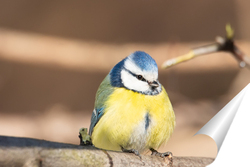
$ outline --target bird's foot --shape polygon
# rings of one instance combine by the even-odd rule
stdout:
[[[152,153],[151,155],[158,156],[162,158],[164,159],[162,160],[164,160],[167,165],[168,163],[168,166],[173,166],[173,156],[171,152],[160,153],[156,150],[152,148],[150,148],[150,149]]]
[[[123,152],[134,153],[137,157],[138,155],[141,160],[141,156],[138,150],[132,149],[124,149],[122,146],[121,148]]]
[[[163,158],[167,157],[171,158],[173,156],[171,152],[160,153],[156,150],[152,148],[150,148],[150,149],[152,153],[151,155],[158,156]]]

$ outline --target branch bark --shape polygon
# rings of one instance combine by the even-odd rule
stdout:
[[[190,157],[181,157],[165,158],[165,159],[149,155],[143,155],[141,160],[133,154],[111,151],[107,151],[98,149],[92,146],[80,146],[71,144],[59,143],[36,139],[14,137],[0,136],[0,166],[9,166],[42,167],[81,166],[148,166],[175,166],[173,167],[182,166],[182,167],[189,166],[196,166],[198,167],[205,166],[213,162],[214,159],[210,158]]]

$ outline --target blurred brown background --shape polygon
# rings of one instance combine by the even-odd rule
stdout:
[[[151,55],[155,59],[159,66],[166,60],[186,53],[192,48],[213,42],[216,35],[225,36],[225,24],[230,22],[235,31],[236,43],[246,54],[250,55],[250,26],[248,9],[250,2],[241,0],[217,0],[203,1],[197,0],[187,1],[175,0],[148,1],[142,0],[132,1],[117,1],[113,0],[99,1],[67,1],[63,0],[41,1],[24,0],[20,1],[8,0],[0,0],[0,135],[4,135],[28,137],[78,144],[79,140],[77,136],[79,128],[89,126],[96,91],[100,83],[114,65],[123,58],[137,50],[143,50]],[[171,150],[174,155],[185,156],[202,156],[215,157],[217,149],[214,141],[205,135],[192,136],[241,90],[250,82],[250,71],[246,69],[240,69],[235,59],[227,53],[218,53],[204,56],[166,70],[160,69],[159,81],[166,87],[175,110],[177,119],[177,127],[171,139],[166,146],[159,150],[164,151]]]

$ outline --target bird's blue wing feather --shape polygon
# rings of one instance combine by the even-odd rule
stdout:
[[[91,117],[91,122],[89,130],[89,134],[91,137],[91,135],[93,131],[93,129],[94,127],[103,115],[104,113],[104,108],[100,108],[98,109],[94,109],[94,110]]]
[[[97,92],[96,96],[95,105],[95,109],[94,109],[92,114],[90,127],[89,130],[89,135],[91,136],[93,132],[95,126],[101,118],[103,115],[105,111],[105,105],[108,98],[110,94],[114,91],[114,87],[110,85],[110,75],[107,75],[106,77],[100,85]]]

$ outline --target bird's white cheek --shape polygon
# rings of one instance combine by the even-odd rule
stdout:
[[[131,89],[137,91],[143,91],[141,92],[149,90],[150,88],[147,82],[141,81],[139,80],[128,72],[124,70],[122,70],[121,73],[121,78],[123,83],[126,88]]]

